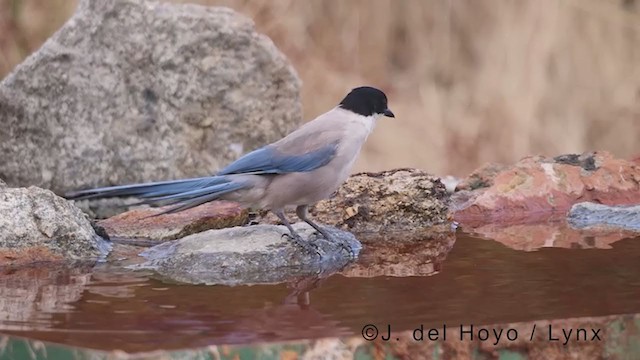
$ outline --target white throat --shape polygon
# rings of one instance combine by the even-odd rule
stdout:
[[[351,111],[340,108],[338,108],[335,110],[342,112],[346,115],[349,122],[360,127],[365,131],[367,136],[372,132],[377,122],[377,120],[383,115],[377,114],[369,116],[365,116],[357,114]]]

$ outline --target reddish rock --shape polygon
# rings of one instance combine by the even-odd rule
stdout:
[[[496,175],[507,168],[507,166],[503,164],[492,163],[488,163],[472,172],[469,176],[461,181],[456,187],[456,191],[467,190],[475,190],[481,188],[485,188],[491,186]]]
[[[211,229],[217,229],[236,226],[246,223],[248,216],[248,211],[236,203],[223,201],[214,201],[200,206],[176,213],[153,216],[167,209],[167,207],[135,209],[110,218],[105,220],[98,221],[98,225],[104,228],[111,238],[145,239],[164,241],[176,239],[195,233]]]
[[[523,223],[563,217],[572,205],[578,202],[589,201],[611,205],[634,204],[640,202],[640,165],[629,160],[617,159],[607,152],[596,152],[579,155],[563,155],[553,158],[547,158],[540,156],[524,158],[514,165],[497,172],[494,177],[491,173],[483,178],[487,186],[470,191],[460,191],[452,196],[452,209],[455,220],[466,226],[474,227],[492,223]],[[474,182],[470,180],[466,184]]]
[[[64,257],[54,252],[49,248],[45,246],[34,246],[29,248],[19,249],[14,249],[0,248],[0,264],[3,266],[20,266],[25,264],[43,262],[52,262],[64,260]]]

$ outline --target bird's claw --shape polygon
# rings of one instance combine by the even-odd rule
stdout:
[[[281,237],[286,237],[295,244],[300,247],[304,249],[306,252],[317,255],[317,256],[321,256],[321,253],[317,245],[314,244],[303,240],[299,235],[293,235],[285,233]]]
[[[347,244],[341,242],[341,243],[337,244],[339,245],[341,249],[345,250],[349,255],[351,258],[355,258],[356,256],[356,255],[352,247]]]
[[[324,239],[330,242],[335,245],[338,245],[340,248],[348,253],[350,257],[355,258],[356,256],[355,252],[354,251],[350,245],[345,243],[342,241],[337,241],[331,236],[324,232],[325,231],[321,232],[316,230],[313,234],[318,237],[322,236]]]

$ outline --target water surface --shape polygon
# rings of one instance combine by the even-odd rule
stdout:
[[[427,327],[492,324],[576,317],[640,313],[640,239],[626,239],[613,243],[611,249],[577,249],[543,248],[537,251],[515,250],[495,241],[459,234],[453,245],[430,260],[416,261],[416,256],[426,244],[417,242],[400,246],[397,255],[381,257],[378,253],[389,250],[374,246],[366,247],[360,261],[368,269],[381,259],[395,258],[399,267],[403,265],[421,276],[377,276],[385,271],[370,273],[352,268],[324,278],[301,278],[286,284],[242,286],[234,287],[172,284],[155,279],[148,273],[136,273],[105,264],[71,269],[51,268],[5,271],[0,286],[0,332],[66,344],[106,350],[121,349],[129,352],[184,348],[217,344],[239,344],[361,334],[364,324],[374,324],[382,328],[390,324],[394,331],[410,330],[421,324]],[[407,269],[402,269],[397,275],[407,274]]]

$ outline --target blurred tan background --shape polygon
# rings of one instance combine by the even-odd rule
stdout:
[[[254,19],[259,30],[268,35],[293,63],[303,81],[303,102],[306,120],[334,106],[350,88],[365,84],[377,86],[386,91],[397,119],[382,119],[355,167],[359,171],[371,171],[408,166],[421,168],[439,175],[464,175],[486,162],[513,162],[526,155],[539,154],[552,155],[598,149],[607,150],[625,158],[640,154],[638,139],[640,135],[640,0],[266,0],[194,0],[185,2],[228,6]],[[76,0],[0,0],[0,76],[4,77],[12,68],[40,46],[73,13]]]

